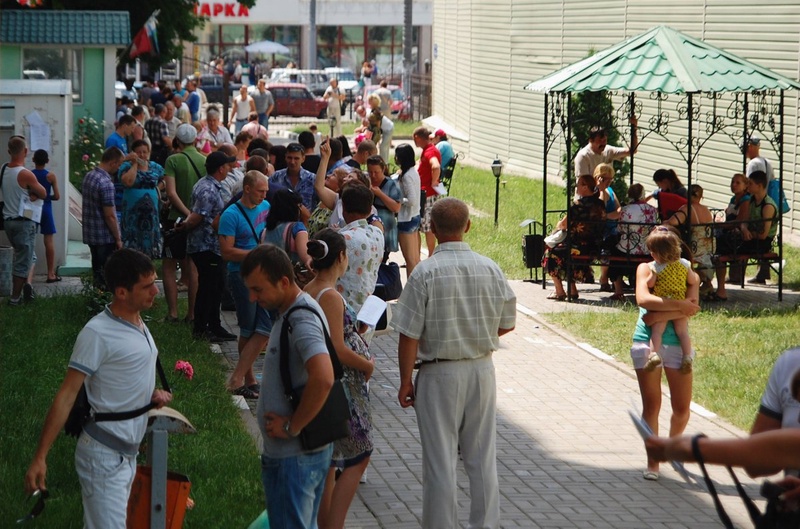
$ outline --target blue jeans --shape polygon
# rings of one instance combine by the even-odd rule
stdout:
[[[262,454],[262,481],[264,486],[269,523],[272,529],[317,529],[317,515],[332,454],[333,445],[329,444],[326,448],[319,451],[281,459],[274,459]]]
[[[264,336],[270,336],[273,324],[273,320],[265,309],[256,303],[249,300],[249,292],[241,276],[240,271],[229,272],[228,279],[231,292],[236,306],[237,318],[237,324],[239,328],[239,334],[241,338],[250,338],[255,332]]]
[[[260,113],[258,114],[258,118],[259,124],[263,126],[268,130],[269,122],[269,116],[265,111],[264,113]]]

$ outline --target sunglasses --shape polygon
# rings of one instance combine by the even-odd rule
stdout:
[[[31,510],[29,514],[17,520],[16,524],[23,524],[35,518],[41,514],[45,506],[45,500],[49,498],[49,491],[38,489],[29,496],[28,501],[37,498],[36,502]]]

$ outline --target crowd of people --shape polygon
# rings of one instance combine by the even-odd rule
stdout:
[[[374,449],[368,382],[375,368],[368,333],[357,317],[393,252],[402,251],[408,278],[394,311],[393,327],[399,334],[400,406],[415,408],[421,441],[423,466],[422,527],[455,527],[458,519],[455,464],[461,456],[471,484],[470,526],[499,527],[500,517],[496,454],[496,387],[492,355],[502,336],[515,328],[516,298],[497,264],[471,250],[463,237],[471,226],[467,204],[439,194],[443,158],[453,156],[445,131],[414,130],[413,143],[396,146],[394,176],[380,152],[380,121],[365,117],[366,132],[352,151],[347,137],[323,137],[310,128],[285,147],[271,145],[258,131],[252,137],[245,127],[264,127],[251,100],[245,120],[235,115],[228,127],[220,126],[218,110],[209,107],[205,123],[194,122],[195,107],[186,103],[198,89],[191,81],[184,95],[150,94],[151,110],[138,106],[121,113],[101,159],[83,180],[83,240],[90,247],[94,285],[114,296],[105,311],[90,321],[77,339],[63,384],[52,405],[24,484],[29,492],[46,488],[46,456],[83,384],[93,408],[114,411],[168,404],[172,396],[153,386],[157,348],[140,313],[150,307],[158,293],[153,259],[161,259],[167,323],[188,322],[194,339],[214,342],[237,341],[239,359],[226,384],[231,394],[258,400],[257,415],[263,439],[262,478],[270,526],[341,528]],[[630,350],[643,401],[643,419],[657,435],[663,369],[671,394],[670,440],[650,438],[644,479],[657,480],[660,460],[688,458],[680,437],[688,423],[694,355],[687,327],[715,273],[724,284],[711,292],[723,299],[725,270],[714,269],[710,212],[702,203],[702,187],[683,188],[673,170],[657,171],[655,197],[669,193],[692,200],[658,225],[642,185],[631,186],[625,206],[610,187],[615,172],[609,163],[636,150],[608,147],[603,130],[595,130],[575,161],[578,174],[575,201],[557,227],[568,235],[545,252],[543,264],[556,284],[552,299],[578,298],[577,283],[593,276],[590,267],[565,265],[571,253],[652,256],[652,262],[608,266],[600,280],[620,298],[624,276],[633,274],[640,313]],[[145,431],[142,417],[85,428],[76,455],[87,527],[125,527],[124,507],[133,477],[135,450]],[[8,146],[11,162],[4,167],[5,229],[15,249],[11,306],[32,300],[33,239],[38,230],[52,238],[53,224],[9,214],[23,203],[60,199],[45,151],[34,153],[35,170],[25,169],[26,139],[14,136]],[[756,167],[746,175],[734,175],[728,222],[716,237],[737,231],[748,251],[767,252],[775,233],[777,205],[767,194],[769,175]],[[786,352],[776,365],[752,433],[796,426],[800,357],[797,349]],[[321,447],[307,448],[300,435],[321,409],[334,382],[330,352],[342,363],[350,407],[349,435]],[[290,377],[305,387],[298,402],[287,400],[280,365],[283,347],[288,347]],[[90,470],[120,453],[125,471],[100,479]],[[226,293],[237,316],[238,336],[223,327],[221,317]],[[689,229],[699,270],[682,256],[681,226]],[[783,461],[757,466],[746,457],[741,464],[757,476],[787,468]],[[184,319],[178,313],[179,272],[189,296]],[[705,443],[708,462],[726,462],[730,457],[715,455],[713,443]],[[266,349],[261,383],[252,370],[256,359]],[[136,355],[136,381],[125,376]],[[380,117],[380,98],[369,105]],[[50,265],[47,281],[60,280]],[[422,260],[422,232],[428,252]],[[228,128],[242,129],[233,139]]]
[[[704,188],[694,183],[688,190],[673,169],[658,169],[653,173],[654,190],[646,195],[642,184],[631,184],[624,203],[611,187],[616,173],[611,163],[631,155],[636,149],[636,119],[631,119],[634,140],[631,148],[607,146],[607,133],[602,127],[595,127],[590,131],[588,144],[577,153],[574,163],[576,180],[574,202],[556,225],[544,252],[542,265],[554,282],[555,290],[549,297],[560,301],[579,298],[577,283],[595,283],[594,271],[585,260],[573,264],[571,256],[582,255],[600,262],[600,291],[613,292],[610,301],[625,301],[624,278],[628,276],[632,287],[636,264],[651,255],[644,244],[648,233],[660,224],[674,228],[686,246],[684,253],[699,276],[701,300],[723,302],[728,299],[724,283],[742,283],[747,260],[759,260],[758,273],[747,282],[764,285],[770,278],[769,260],[758,258],[772,252],[779,221],[780,187],[772,175],[771,163],[759,154],[760,139],[753,134],[741,148],[749,161],[746,173],[736,173],[731,180],[732,198],[724,213],[716,216],[703,202]],[[562,286],[565,280],[569,285],[569,292]],[[732,276],[726,278],[728,266]]]
[[[106,391],[121,391],[115,345],[96,340],[119,325],[143,334],[150,349],[148,365],[156,348],[139,313],[151,306],[155,295],[153,260],[162,259],[161,277],[167,308],[165,323],[189,323],[194,339],[217,343],[238,340],[239,359],[226,384],[231,394],[258,400],[264,440],[263,472],[268,511],[276,526],[309,527],[341,527],[373,449],[368,384],[375,363],[369,351],[369,334],[356,315],[378,284],[378,276],[393,252],[403,251],[410,276],[420,259],[422,225],[432,254],[441,155],[430,139],[435,136],[422,126],[414,131],[414,144],[425,153],[416,165],[413,146],[404,144],[397,147],[398,174],[389,174],[389,160],[379,155],[380,132],[371,139],[360,137],[354,150],[345,136],[325,137],[311,129],[300,134],[297,143],[272,146],[246,89],[239,95],[247,112],[234,112],[228,126],[222,126],[218,109],[208,105],[203,121],[195,120],[202,98],[194,79],[185,86],[161,86],[147,93],[145,106],[122,100],[113,132],[108,136],[101,159],[85,176],[81,187],[83,239],[91,251],[92,284],[114,296],[105,313],[87,325],[95,342],[90,363],[83,363],[85,340],[79,339],[67,372],[68,388],[58,395],[28,479],[29,488],[44,488],[44,462],[55,431],[59,430],[81,384],[86,384],[90,405],[119,410],[135,403],[106,402]],[[330,375],[322,327],[299,314],[284,322],[286,309],[298,301],[308,305],[321,315],[343,367],[351,405],[350,437],[334,442],[327,451],[310,453],[294,438],[314,416],[314,400],[324,399],[324,391],[310,391],[292,415],[287,411],[282,390],[270,378],[278,367],[268,365],[261,384],[252,369],[258,354],[280,348],[279,340],[269,338],[289,324],[296,332],[309,324],[303,339],[290,338],[293,359],[308,389]],[[56,177],[46,169],[48,158],[44,150],[33,154],[34,170],[25,169],[27,147],[24,137],[14,137],[9,143],[10,164],[4,170],[5,207],[17,209],[20,201],[41,202],[60,199]],[[52,242],[52,214],[34,222],[4,213],[6,229],[15,247],[13,306],[32,299],[33,238],[39,230]],[[142,435],[140,419],[87,428],[82,435],[94,443],[81,457],[87,464],[120,446],[95,439],[98,430],[131,444]],[[111,527],[119,523],[117,510],[107,510],[104,503],[129,492],[131,472],[99,485],[116,491],[103,500],[85,496],[85,525]],[[301,479],[291,491],[274,466],[293,465],[312,458],[325,470],[317,484]],[[228,295],[237,314],[238,336],[222,325],[223,298]],[[163,406],[170,399],[142,379],[135,402],[150,396]],[[487,356],[496,345],[496,336],[468,357]],[[450,226],[450,218],[438,221],[453,238],[468,225]],[[493,270],[505,297],[513,297],[496,265]],[[178,291],[187,290],[186,313],[179,314]],[[301,504],[313,491],[313,510]],[[52,265],[48,268],[48,281],[59,280]],[[281,416],[286,419],[277,435],[273,428]],[[381,121],[378,101],[374,110]]]

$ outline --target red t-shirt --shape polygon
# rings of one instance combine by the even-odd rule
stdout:
[[[441,154],[433,143],[429,143],[423,150],[419,163],[418,170],[420,177],[421,190],[425,191],[427,197],[435,196],[436,194],[431,185],[432,179],[431,159],[436,158],[441,166]]]

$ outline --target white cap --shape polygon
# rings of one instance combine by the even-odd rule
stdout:
[[[185,145],[189,145],[193,144],[197,136],[197,132],[194,126],[185,122],[184,124],[179,125],[176,131],[176,137],[178,141]]]

